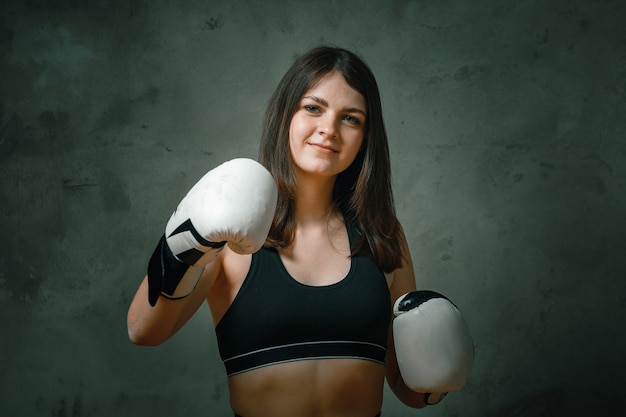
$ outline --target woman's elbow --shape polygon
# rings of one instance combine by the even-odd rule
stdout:
[[[130,326],[128,326],[128,336],[130,340],[134,345],[141,346],[157,346],[164,342],[163,340],[154,336],[154,335],[147,332],[138,331]]]
[[[148,325],[144,320],[138,320],[130,311],[127,320],[127,330],[129,339],[134,345],[141,346],[158,346],[167,340],[168,336],[163,333],[162,328]]]

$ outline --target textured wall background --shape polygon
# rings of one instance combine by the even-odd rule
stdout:
[[[0,7],[0,312],[3,322],[0,340],[0,414],[4,416],[229,416],[227,392],[207,309],[202,310],[178,335],[159,348],[136,348],[127,340],[125,318],[128,304],[145,271],[146,262],[172,210],[191,185],[208,169],[233,156],[256,156],[262,113],[271,92],[296,55],[322,42],[351,48],[365,57],[379,79],[390,138],[397,208],[409,237],[419,286],[445,292],[463,309],[476,339],[477,363],[470,384],[438,406],[416,412],[403,406],[388,392],[384,416],[535,416],[618,415],[623,411],[626,292],[626,139],[625,134],[626,52],[626,3],[619,1],[351,1],[306,2],[302,1],[4,1]]]

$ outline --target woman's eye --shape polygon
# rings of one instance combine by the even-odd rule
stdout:
[[[304,107],[306,111],[310,112],[311,113],[319,113],[320,111],[319,107],[311,105],[305,105]]]
[[[347,122],[354,125],[358,125],[360,124],[360,120],[358,118],[348,115],[347,114],[344,118]]]

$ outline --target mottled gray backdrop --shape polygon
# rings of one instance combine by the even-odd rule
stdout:
[[[620,0],[442,1],[150,1],[6,0],[0,7],[0,318],[0,415],[80,417],[92,416],[229,416],[227,388],[206,307],[177,336],[158,348],[135,347],[127,339],[125,318],[128,305],[145,271],[146,262],[177,202],[203,173],[224,160],[239,156],[256,157],[263,110],[275,85],[297,55],[319,44],[334,44],[354,50],[367,60],[379,80],[390,141],[397,209],[409,237],[419,287],[445,292],[464,311],[475,338],[477,359],[472,378],[463,391],[426,410],[411,411],[386,392],[383,416],[605,416],[621,414],[625,406],[626,230],[626,3]]]

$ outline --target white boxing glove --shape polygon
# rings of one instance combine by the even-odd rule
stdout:
[[[277,200],[277,191],[275,182],[271,174],[259,163],[251,159],[239,158],[224,163],[205,174],[190,190],[180,203],[166,225],[165,233],[154,252],[148,265],[149,303],[154,306],[159,296],[176,299],[185,297],[193,290],[201,274],[199,270],[190,266],[204,266],[214,260],[225,244],[236,253],[249,254],[258,251],[266,240],[275,212]]]
[[[414,391],[424,393],[426,404],[434,404],[440,401],[448,392],[460,390],[468,379],[474,363],[474,346],[466,323],[457,307],[441,294],[431,291],[414,291],[399,297],[394,306],[395,317],[393,324],[394,343],[400,372],[405,384]]]

